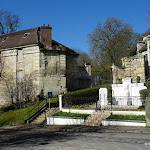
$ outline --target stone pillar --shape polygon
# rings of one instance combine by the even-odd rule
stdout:
[[[149,127],[150,127],[150,97],[147,97],[145,106],[146,118],[146,126]]]
[[[61,112],[62,109],[62,95],[59,95],[59,108]]]

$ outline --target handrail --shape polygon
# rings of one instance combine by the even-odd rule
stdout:
[[[35,106],[32,110],[28,111],[28,119],[30,117],[30,113],[37,108],[38,105],[38,107],[37,111],[39,111],[40,107],[40,105],[44,100],[43,101],[39,101],[37,105],[35,105]],[[43,106],[42,104],[43,107],[46,103],[47,105],[47,100],[46,98],[46,102]],[[36,111],[35,110],[35,112],[36,112]]]
[[[38,115],[41,110],[44,109],[44,111],[47,107],[47,98],[44,104],[40,106],[40,105],[43,101],[38,102],[38,104],[36,104],[32,110],[28,111],[28,117],[29,118],[25,119],[26,124],[27,123],[31,122],[29,121],[35,118],[33,117],[37,117],[35,116]],[[32,115],[31,113],[32,111]]]
[[[48,103],[47,98],[44,104],[40,106],[40,104],[44,101],[41,101],[36,105],[35,106],[32,110],[28,111],[28,118],[24,121],[28,124],[32,121],[39,115],[43,112],[48,108]],[[32,114],[30,113],[34,110],[35,110]],[[54,105],[53,107],[55,107]]]

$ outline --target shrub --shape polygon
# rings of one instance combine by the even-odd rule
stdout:
[[[77,90],[78,91],[71,92],[64,94],[64,105],[67,107],[74,105],[87,104],[85,103],[96,102],[98,100],[99,94],[99,89],[102,88],[106,87],[108,90],[108,98],[110,102],[111,100],[112,91],[111,84],[103,84],[105,85],[100,85],[93,87],[85,89]]]
[[[111,95],[109,94],[111,91],[111,84],[105,84],[103,85],[99,85],[94,87],[86,88],[88,89],[83,89],[71,92],[64,94],[64,96],[68,96],[79,97],[83,97],[94,96],[98,96],[99,94],[99,89],[102,88],[106,87],[108,90],[108,95]]]
[[[140,105],[138,109],[145,110],[145,105],[141,105],[141,107]]]
[[[113,119],[126,120],[138,120],[145,121],[145,116],[141,115],[142,116],[134,115],[112,115],[107,118],[108,119]]]
[[[60,111],[61,112],[58,112],[52,115],[55,116],[60,116],[73,117],[81,117],[85,118],[85,117],[89,116],[89,114],[85,114],[73,113],[64,112]]]
[[[143,97],[141,98],[145,100],[148,95],[147,90],[148,89],[143,89],[145,90],[140,90],[140,96]]]
[[[43,88],[38,96],[39,100],[44,100],[44,98],[45,100],[44,91]]]
[[[136,79],[137,83],[140,83],[140,79],[141,79],[138,75]]]

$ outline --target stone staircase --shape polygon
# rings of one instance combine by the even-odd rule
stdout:
[[[101,126],[102,124],[102,120],[107,118],[111,113],[110,111],[106,111],[102,110],[104,111],[99,111],[95,112],[86,118],[85,122],[83,123],[82,124],[82,125],[89,126]]]
[[[30,123],[32,125],[39,124],[43,123],[46,119],[47,116],[49,116],[49,109],[45,109],[47,110],[45,111],[35,119]],[[51,108],[50,111],[50,115],[52,115],[60,110],[59,109],[58,107],[53,107],[55,108]]]

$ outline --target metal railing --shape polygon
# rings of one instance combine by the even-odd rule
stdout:
[[[29,111],[28,112],[28,117],[25,121],[25,123],[29,124],[31,121],[32,121],[39,115],[46,110],[48,105],[47,100],[48,99],[41,101],[39,101],[34,107],[34,108]]]
[[[100,109],[106,110],[106,109],[111,111],[124,110],[131,110],[140,109],[138,108],[143,107],[144,109],[146,97],[142,97],[134,96],[130,97],[126,96],[114,96],[116,97],[112,97],[111,101],[109,102],[106,100],[99,100],[98,102],[98,106],[96,106]]]
[[[48,107],[49,103],[48,104],[48,99],[41,101],[36,104],[32,110],[28,111],[28,117],[25,121],[25,123],[29,124],[36,118],[41,114],[44,112],[45,112],[45,120],[46,118],[46,111]],[[52,103],[50,104],[51,108],[58,107],[58,102],[56,103]],[[51,113],[54,113],[55,111],[55,109],[53,109]]]

